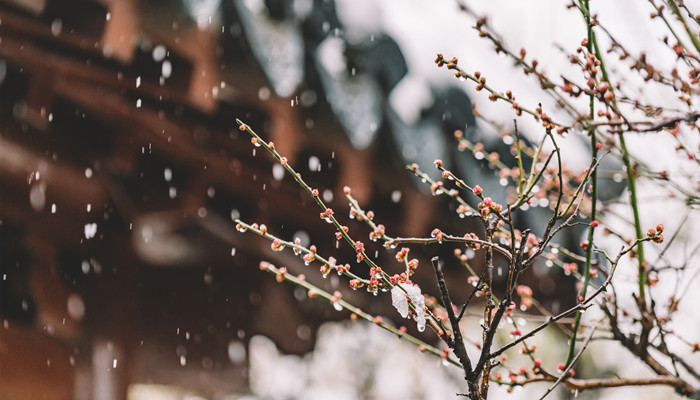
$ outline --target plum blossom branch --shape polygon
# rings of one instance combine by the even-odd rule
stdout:
[[[290,273],[284,268],[278,268],[269,262],[262,261],[260,264],[260,269],[275,275],[278,282],[287,281],[306,289],[309,297],[320,297],[349,311],[355,316],[374,324],[402,339],[404,339],[417,346],[419,350],[439,357],[451,364],[461,368],[462,366],[458,361],[450,357],[443,351],[407,333],[404,329],[398,328],[398,329],[387,323],[379,316],[373,316],[357,307],[342,299],[339,292],[332,294],[321,289],[306,280],[305,275],[294,275]]]

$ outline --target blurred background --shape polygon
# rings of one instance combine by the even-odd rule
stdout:
[[[1,0],[0,5],[0,276],[0,399],[297,399],[443,399],[462,391],[459,373],[372,326],[346,320],[348,316],[288,285],[280,285],[256,267],[265,258],[330,290],[339,290],[361,309],[402,322],[387,299],[354,293],[337,276],[326,279],[291,254],[271,252],[269,242],[235,232],[234,218],[266,224],[272,233],[291,241],[294,237],[354,266],[354,250],[339,246],[312,202],[270,157],[253,147],[234,121],[239,117],[275,146],[340,215],[347,211],[341,188],[348,184],[361,205],[373,210],[392,235],[427,236],[434,227],[461,234],[480,228],[454,216],[455,205],[430,195],[429,189],[403,169],[415,161],[433,175],[432,161],[438,158],[502,202],[507,190],[484,156],[495,151],[506,164],[515,162],[501,133],[476,121],[472,101],[466,85],[433,65],[436,52],[459,56],[471,66],[492,70],[506,89],[514,88],[537,104],[536,83],[513,78],[510,62],[495,55],[470,29],[475,19],[451,2],[294,0],[184,0],[180,1],[94,0]],[[540,39],[583,26],[579,18],[555,7],[555,15],[507,2],[508,8],[499,24],[547,58],[557,50]],[[524,278],[546,309],[555,313],[574,302],[574,279],[542,263]],[[476,157],[456,151],[451,134],[458,129],[486,147]],[[541,227],[547,219],[546,201],[518,220],[524,226]],[[563,354],[566,344],[555,336],[542,338],[551,345],[542,356]],[[434,247],[415,251],[424,263],[435,254],[448,257],[452,249]],[[377,261],[391,265],[394,254],[377,245]],[[576,137],[564,145],[585,153],[584,141]],[[524,136],[541,134],[533,123],[523,122]],[[359,239],[368,233],[359,223],[347,222]],[[573,231],[561,244],[577,245],[581,231]],[[560,37],[564,46],[576,46],[579,36]],[[616,197],[622,189],[611,181],[606,196]],[[464,272],[454,267],[449,278],[465,282]],[[433,285],[429,270],[415,279]],[[507,122],[512,116],[496,109],[494,117]],[[579,167],[587,162],[572,155],[570,164]],[[527,391],[516,391],[513,398],[529,398]]]

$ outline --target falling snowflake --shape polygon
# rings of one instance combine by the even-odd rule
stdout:
[[[89,223],[84,226],[84,234],[86,239],[91,239],[96,236],[97,230],[97,224],[95,223]]]

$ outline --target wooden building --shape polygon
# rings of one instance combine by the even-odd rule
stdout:
[[[354,67],[375,78],[380,107],[378,123],[369,122],[370,140],[353,138],[347,129],[365,120],[337,117],[335,102],[319,90],[325,79],[314,67],[313,50],[339,26],[333,8],[318,0],[301,21],[283,2],[270,1],[258,27],[249,24],[254,15],[236,2],[223,2],[217,11],[218,21],[198,19],[186,10],[186,2],[170,5],[132,0],[0,0],[0,275],[0,399],[124,399],[131,383],[165,383],[243,393],[247,388],[245,347],[252,334],[266,334],[286,352],[303,353],[312,350],[315,329],[322,321],[345,317],[321,302],[298,301],[291,287],[280,286],[257,269],[259,259],[267,259],[299,273],[307,268],[290,254],[269,252],[269,242],[236,233],[232,218],[265,223],[285,238],[305,233],[322,249],[352,259],[352,249],[335,249],[335,238],[314,207],[290,179],[281,179],[269,156],[256,152],[234,122],[239,117],[272,141],[314,185],[328,190],[329,203],[339,211],[345,207],[339,187],[350,185],[363,204],[381,212],[381,219],[399,235],[424,235],[435,226],[458,226],[445,203],[425,196],[402,168],[404,160],[390,151],[395,144],[380,132],[390,129],[382,98],[404,75],[406,66],[393,69],[361,63],[374,57],[356,57]],[[273,46],[276,36],[263,32],[265,18],[272,27],[286,27],[299,34],[303,46],[288,55],[301,71],[278,83],[279,71],[260,61],[264,55],[282,51]],[[361,306],[381,312],[388,305],[358,295],[355,299]],[[367,46],[365,54],[397,52],[389,40],[379,49]],[[306,275],[328,287],[338,282],[327,282],[307,271]],[[268,63],[285,65],[283,59],[268,58]],[[467,106],[467,124],[474,120]]]

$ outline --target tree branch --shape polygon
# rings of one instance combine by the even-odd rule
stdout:
[[[465,378],[472,381],[474,372],[471,368],[471,362],[466,350],[459,326],[459,322],[454,312],[451,301],[445,281],[441,266],[439,260],[437,256],[430,259],[434,268],[443,304],[448,314],[453,333],[453,339],[448,341],[455,354],[460,361],[465,372]]]

